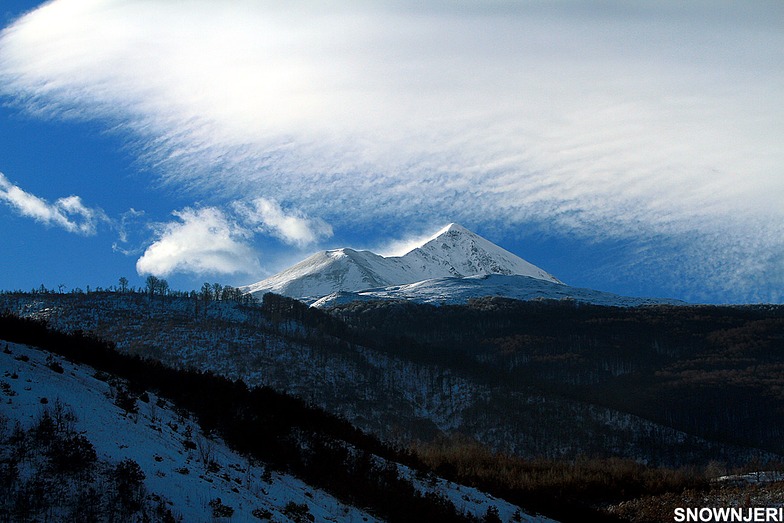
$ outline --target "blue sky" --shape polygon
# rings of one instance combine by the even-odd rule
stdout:
[[[205,281],[239,285],[255,282],[320,249],[348,246],[392,254],[399,245],[427,236],[449,222],[458,222],[573,285],[632,295],[669,296],[702,303],[784,302],[784,101],[784,5],[780,2],[441,2],[284,2],[177,0],[56,0],[49,2],[4,1],[0,13],[0,221],[0,288],[111,286],[123,275],[139,286],[148,273],[166,277],[175,288],[197,288]]]

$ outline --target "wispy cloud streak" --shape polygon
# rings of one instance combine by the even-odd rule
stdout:
[[[295,210],[284,210],[278,202],[265,198],[256,198],[249,202],[234,202],[233,207],[234,211],[240,216],[244,223],[258,231],[270,234],[288,244],[302,247],[312,244],[321,239],[328,238],[333,235],[332,227],[323,220],[310,218]]]
[[[86,207],[79,196],[73,195],[57,199],[54,203],[50,203],[44,199],[25,191],[18,186],[11,183],[4,174],[0,172],[0,200],[23,216],[33,219],[43,224],[60,227],[69,232],[88,236],[96,234],[98,222],[109,220],[101,209]]]

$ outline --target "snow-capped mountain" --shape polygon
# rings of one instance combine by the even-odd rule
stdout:
[[[441,278],[461,278],[490,275],[520,275],[560,285],[560,281],[549,273],[459,225],[453,223],[439,231],[429,240],[402,256],[384,257],[369,251],[358,251],[348,248],[322,251],[287,269],[265,280],[246,286],[243,290],[260,297],[268,291],[310,302],[331,294],[341,292],[355,292],[371,289],[403,285]]]
[[[494,274],[507,275],[520,275],[557,283],[561,283],[558,279],[536,266],[459,225],[452,223],[438,232],[428,241],[399,258],[400,262],[416,276],[416,281],[441,277],[465,277]]]
[[[653,304],[683,304],[680,300],[630,297],[566,285],[544,270],[453,222],[429,239],[402,256],[384,257],[369,251],[358,251],[348,248],[322,251],[267,279],[242,288],[260,299],[267,291],[301,300],[320,308],[358,300],[401,299],[423,303],[442,304],[466,303],[469,299],[488,296],[499,296],[522,300],[543,299],[565,299],[610,306],[635,306]]]

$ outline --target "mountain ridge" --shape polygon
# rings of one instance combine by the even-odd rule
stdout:
[[[401,256],[381,256],[370,251],[345,248],[321,251],[267,279],[245,286],[242,290],[258,297],[271,292],[311,302],[328,295],[339,292],[357,292],[370,289],[409,284],[440,278],[462,278],[495,274],[525,276],[558,284],[562,282],[539,267],[500,247],[456,223],[451,223],[424,242]]]
[[[245,286],[241,290],[258,298],[269,292],[297,299],[317,307],[327,307],[353,301],[386,300],[402,300],[434,304],[455,304],[466,303],[473,298],[497,296],[521,300],[547,299],[556,300],[570,300],[601,305],[626,307],[657,304],[680,305],[686,303],[678,299],[624,296],[592,289],[569,286],[548,272],[456,223],[450,223],[422,243],[400,256],[382,256],[367,250],[344,248],[321,251],[290,267],[264,280]]]

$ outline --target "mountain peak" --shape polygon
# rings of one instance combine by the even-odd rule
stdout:
[[[436,234],[436,236],[448,232],[452,232],[467,233],[474,234],[474,233],[461,225],[453,222],[448,225]]]
[[[420,269],[424,272],[431,273],[435,268],[440,274],[433,276],[429,274],[424,279],[432,277],[463,277],[495,274],[508,275],[522,275],[558,283],[562,283],[545,271],[460,225],[456,223],[450,223],[423,244],[413,249],[400,258],[415,270]]]
[[[446,235],[450,233],[467,234],[476,236],[476,234],[459,224],[453,222],[442,228],[429,238],[422,244],[418,247],[421,247],[429,242]]]

